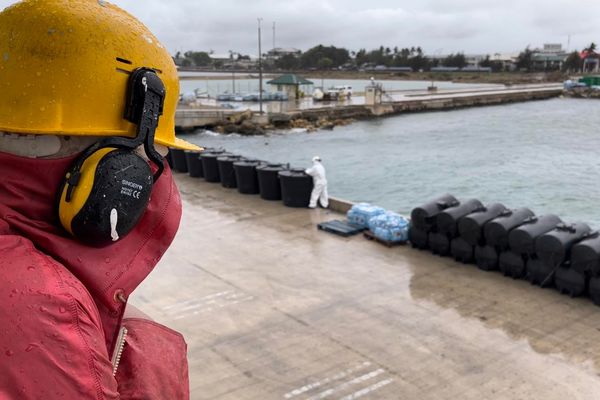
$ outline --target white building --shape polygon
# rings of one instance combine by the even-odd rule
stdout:
[[[293,55],[297,57],[299,57],[302,53],[302,51],[298,49],[290,47],[286,48],[277,47],[268,51],[267,56],[268,59],[276,60],[284,56],[289,55]]]

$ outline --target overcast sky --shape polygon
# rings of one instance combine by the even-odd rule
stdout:
[[[230,50],[253,55],[257,54],[257,17],[263,18],[263,50],[273,47],[273,22],[276,21],[276,47],[294,47],[304,50],[318,44],[341,46],[353,50],[364,48],[421,46],[427,54],[443,54],[460,51],[470,53],[516,52],[528,46],[536,47],[546,43],[562,43],[565,48],[571,35],[570,49],[580,49],[593,41],[600,42],[600,1],[595,0],[330,0],[115,0],[111,2],[129,11],[147,25],[171,52],[193,50],[212,50],[218,53],[226,53]],[[0,9],[15,2],[7,0],[0,0]]]

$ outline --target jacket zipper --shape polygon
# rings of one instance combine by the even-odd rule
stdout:
[[[122,326],[119,332],[115,348],[112,357],[111,361],[113,368],[113,376],[115,376],[117,372],[121,358],[126,342],[127,333],[127,329],[123,326]]]

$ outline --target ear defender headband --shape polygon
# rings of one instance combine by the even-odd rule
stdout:
[[[124,118],[138,126],[136,138],[110,137],[102,140],[87,148],[75,161],[69,169],[59,192],[58,205],[58,217],[63,227],[77,239],[92,246],[101,247],[113,243],[126,236],[136,225],[147,208],[154,182],[158,180],[164,169],[163,158],[154,147],[154,136],[163,107],[166,91],[163,83],[154,70],[146,68],[140,68],[132,72],[128,83],[126,108]],[[142,143],[149,159],[158,167],[154,176],[147,161],[134,152]]]

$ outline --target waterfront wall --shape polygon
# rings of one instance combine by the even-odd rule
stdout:
[[[350,201],[338,198],[333,197],[329,197],[329,209],[332,211],[337,212],[342,214],[346,214],[352,207],[355,203]]]
[[[425,94],[404,96],[400,99],[386,102],[374,106],[362,105],[335,105],[331,107],[316,108],[269,114],[269,123],[277,125],[284,124],[295,119],[302,119],[313,121],[327,119],[331,121],[349,119],[364,119],[408,113],[432,111],[451,110],[470,107],[477,107],[529,101],[542,100],[557,97],[563,94],[562,86],[558,85],[551,86],[529,87],[518,89],[511,89],[483,92],[469,92]],[[191,129],[228,123],[228,118],[235,114],[235,112],[197,110],[193,109],[186,109],[176,111],[176,127],[182,129]]]

